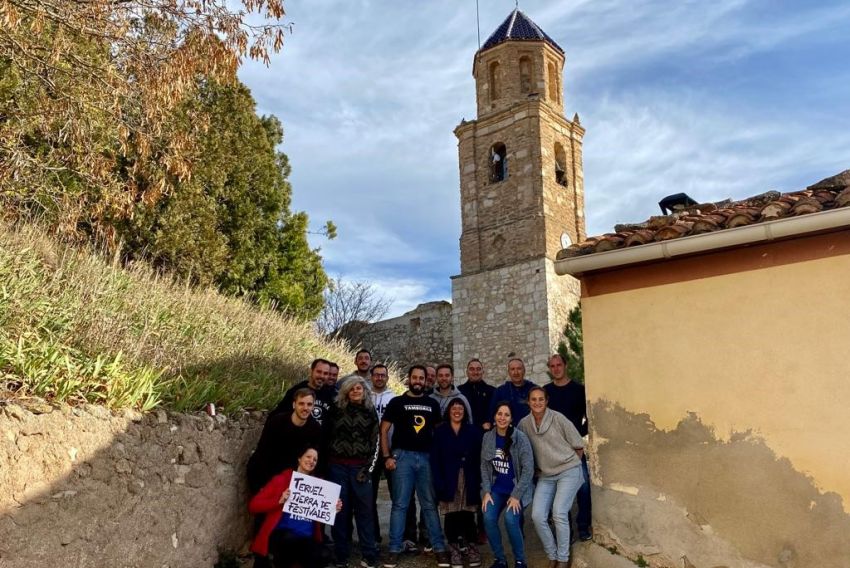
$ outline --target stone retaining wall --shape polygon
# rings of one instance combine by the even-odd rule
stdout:
[[[235,417],[171,414],[161,410],[147,415],[130,412],[114,414],[98,406],[52,408],[43,404],[26,407],[14,402],[0,403],[0,567],[17,568],[52,566],[190,568],[214,566],[220,549],[243,549],[248,539],[249,518],[246,513],[245,465],[259,434],[265,416],[259,413]]]

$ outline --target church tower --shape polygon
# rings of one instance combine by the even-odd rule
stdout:
[[[514,354],[526,361],[528,379],[545,382],[547,357],[561,340],[568,313],[578,302],[579,286],[573,278],[555,276],[554,261],[558,250],[585,238],[582,150],[583,130],[576,115],[571,122],[564,117],[562,78],[565,55],[563,49],[519,9],[513,11],[475,54],[473,70],[476,86],[477,120],[462,122],[454,131],[458,139],[462,218],[461,253],[461,274],[452,279],[454,363],[460,374],[469,358],[478,357],[484,362],[490,382],[500,383],[506,376],[506,361]]]

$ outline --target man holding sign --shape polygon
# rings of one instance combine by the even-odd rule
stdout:
[[[440,406],[435,400],[424,395],[426,375],[425,366],[413,365],[408,372],[408,391],[390,400],[383,415],[381,425],[381,450],[386,470],[393,476],[389,553],[384,563],[384,568],[396,568],[401,550],[406,515],[414,490],[419,500],[431,543],[436,551],[438,568],[446,568],[450,565],[435,505],[430,464],[430,453],[434,428],[440,419]],[[390,444],[389,431],[393,426],[393,436]]]

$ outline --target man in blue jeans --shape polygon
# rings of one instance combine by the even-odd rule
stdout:
[[[395,568],[399,561],[407,511],[414,491],[418,498],[431,543],[435,551],[439,568],[448,568],[450,564],[436,508],[429,460],[434,427],[440,420],[440,407],[437,401],[425,395],[426,368],[415,364],[408,371],[408,391],[390,400],[383,414],[381,424],[381,450],[385,468],[393,477],[389,552],[384,564],[384,568]],[[391,426],[393,430],[392,440],[388,439]]]
[[[586,398],[584,385],[571,380],[566,371],[566,365],[563,357],[559,354],[554,354],[549,359],[548,366],[552,381],[543,386],[549,397],[548,408],[561,413],[572,422],[582,437],[586,436],[588,432],[588,423],[586,413]],[[578,512],[576,520],[578,532],[578,538],[583,541],[592,540],[591,517],[591,492],[586,451],[582,457],[581,469],[584,481],[576,497]]]

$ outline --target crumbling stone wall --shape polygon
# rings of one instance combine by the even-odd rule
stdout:
[[[421,304],[411,311],[401,316],[369,324],[361,330],[358,339],[361,345],[372,352],[373,361],[394,361],[403,369],[414,363],[439,363],[452,361],[452,306],[449,302],[438,301]]]
[[[0,566],[14,568],[53,566],[189,568],[213,567],[219,547],[239,551],[248,541],[249,518],[246,512],[245,465],[259,435],[264,418],[260,412],[235,417],[171,414],[161,410],[147,415],[130,412],[115,414],[98,406],[52,408],[44,404],[34,408],[0,401],[0,524]]]

